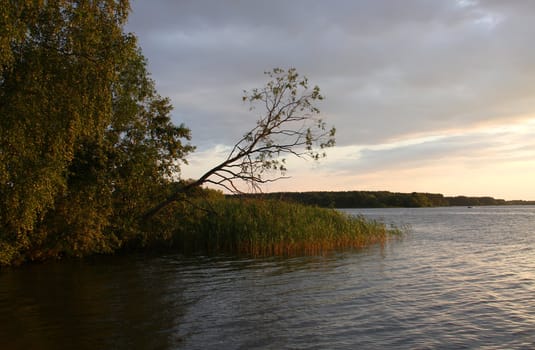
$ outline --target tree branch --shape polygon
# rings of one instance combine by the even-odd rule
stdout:
[[[280,155],[290,155],[300,158],[309,158],[316,161],[325,156],[324,148],[334,146],[335,129],[326,130],[323,122],[318,116],[320,111],[314,104],[324,99],[316,85],[311,91],[308,86],[308,81],[306,77],[301,78],[294,68],[285,71],[277,67],[271,71],[265,73],[271,80],[261,89],[254,89],[249,92],[245,91],[242,100],[250,104],[250,110],[255,109],[255,105],[259,103],[265,108],[266,112],[265,116],[259,119],[254,127],[235,143],[225,160],[209,170],[198,179],[186,185],[146,213],[144,218],[149,218],[193,188],[198,187],[206,183],[221,187],[232,193],[242,193],[236,182],[245,182],[254,189],[259,189],[261,184],[277,181],[288,177],[283,176],[286,169]],[[263,177],[273,171],[280,172],[280,176]]]

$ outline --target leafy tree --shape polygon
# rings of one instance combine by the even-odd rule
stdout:
[[[190,139],[189,130],[182,125],[176,126],[171,123],[169,115],[171,110],[169,100],[156,94],[153,81],[148,78],[145,61],[138,49],[131,47],[134,51],[120,68],[118,82],[113,86],[112,119],[101,140],[84,139],[76,150],[74,158],[68,169],[68,189],[55,203],[56,208],[48,213],[44,226],[56,250],[67,251],[73,255],[82,255],[92,252],[110,252],[133,240],[146,240],[138,219],[151,205],[160,200],[173,176],[177,176],[180,170],[179,161],[194,148],[180,139]]]
[[[325,123],[319,116],[320,112],[315,103],[324,99],[318,86],[309,89],[308,79],[299,75],[295,69],[284,70],[276,68],[266,74],[270,80],[263,88],[244,92],[242,99],[250,104],[250,111],[256,110],[259,105],[263,110],[263,114],[256,123],[256,126],[249,131],[235,144],[225,160],[209,170],[197,180],[191,182],[146,213],[145,217],[150,217],[171,203],[182,199],[189,189],[206,184],[220,186],[231,192],[241,193],[240,184],[244,182],[257,191],[262,184],[282,179],[287,171],[285,157],[290,156],[318,160],[326,156],[325,149],[335,145],[335,128],[328,129]]]
[[[110,251],[132,239],[142,212],[162,199],[162,188],[179,170],[179,163],[192,148],[180,140],[190,138],[188,128],[171,124],[169,116],[171,108],[168,100],[158,95],[146,69],[146,63],[138,48],[134,37],[123,32],[129,9],[127,0],[103,0],[91,1],[58,0],[54,1],[8,1],[1,6],[0,57],[0,265],[20,259],[63,254],[81,255],[94,251]]]
[[[103,1],[85,2],[63,1],[23,1],[19,2],[9,1],[3,8],[7,24],[0,42],[2,46],[2,75],[0,79],[0,185],[0,218],[2,235],[0,243],[3,252],[27,248],[31,244],[35,226],[53,205],[56,196],[66,189],[66,169],[73,159],[78,140],[83,137],[93,137],[104,129],[111,117],[110,98],[110,82],[115,74],[114,67],[122,49],[122,25],[126,19],[125,1]]]

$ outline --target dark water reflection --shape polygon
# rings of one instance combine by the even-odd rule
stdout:
[[[174,322],[181,314],[183,307],[180,303],[181,284],[176,285],[170,275],[148,260],[138,258],[128,258],[104,259],[92,262],[57,263],[26,267],[19,270],[2,271],[0,275],[0,344],[2,349],[91,349],[134,348],[145,349],[168,348],[174,338]]]
[[[468,348],[491,349],[535,349],[535,207],[490,207],[485,208],[382,209],[352,211],[393,223],[412,224],[412,233],[383,247],[376,246],[359,252],[344,252],[322,257],[251,259],[230,257],[136,256],[101,258],[77,262],[53,263],[0,271],[0,349],[378,349],[451,349]]]

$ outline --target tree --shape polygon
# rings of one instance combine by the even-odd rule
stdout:
[[[300,76],[294,68],[286,70],[276,68],[266,73],[270,80],[263,88],[244,92],[242,99],[250,104],[250,110],[254,111],[259,106],[264,109],[264,113],[253,128],[234,144],[232,149],[224,161],[209,170],[197,180],[189,183],[146,213],[145,217],[151,217],[172,202],[183,199],[189,189],[206,184],[219,186],[233,193],[242,193],[239,183],[245,182],[254,190],[258,190],[260,185],[278,180],[285,177],[287,156],[317,160],[326,157],[325,149],[335,145],[335,128],[327,129],[325,122],[319,116],[320,112],[315,103],[324,99],[318,87],[309,88],[308,78]]]
[[[44,1],[23,0],[4,2],[0,9],[0,265],[33,256],[62,254],[81,255],[94,251],[111,251],[132,237],[143,212],[165,198],[165,189],[171,177],[178,173],[180,163],[193,148],[182,140],[189,140],[189,130],[182,125],[176,126],[170,122],[170,101],[157,94],[134,36],[123,32],[129,9],[128,0],[102,0],[88,1],[66,0]]]
[[[157,236],[159,232],[145,232],[141,226],[139,219],[145,211],[163,199],[170,182],[180,173],[180,162],[186,162],[185,156],[194,149],[182,140],[190,140],[190,131],[183,125],[174,125],[170,118],[171,106],[169,100],[158,95],[146,69],[146,61],[136,45],[132,45],[128,58],[118,68],[118,79],[112,89],[112,111],[111,121],[102,137],[98,139],[82,139],[68,168],[67,189],[56,199],[53,210],[49,210],[41,225],[48,238],[44,248],[42,244],[37,250],[41,252],[50,249],[78,256],[96,252],[111,252],[129,243],[147,241],[147,235]]]
[[[4,25],[0,44],[2,48],[0,86],[0,250],[7,260],[15,251],[28,248],[39,237],[34,237],[36,225],[54,205],[55,198],[66,190],[67,182],[66,171],[82,138],[99,138],[111,118],[110,87],[115,75],[115,66],[121,57],[124,46],[122,26],[125,22],[128,6],[127,1],[59,1],[10,1],[2,6]]]

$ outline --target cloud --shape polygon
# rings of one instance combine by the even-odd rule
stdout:
[[[285,1],[212,1],[194,0],[172,1],[133,1],[133,11],[127,29],[137,34],[160,93],[171,98],[175,107],[173,117],[176,122],[185,122],[192,130],[194,141],[200,152],[208,152],[218,145],[229,145],[254,125],[257,115],[249,113],[240,98],[243,90],[262,86],[265,82],[262,72],[274,67],[295,67],[321,88],[327,99],[320,107],[327,122],[337,127],[339,147],[359,147],[363,145],[386,144],[427,135],[445,136],[456,130],[470,130],[486,125],[504,125],[524,120],[535,111],[535,47],[532,43],[532,19],[535,14],[535,1],[433,1],[419,0],[397,1],[376,0],[362,1],[339,0],[330,2],[307,0]],[[385,164],[434,159],[460,153],[477,158],[479,150],[489,146],[489,139],[480,140],[460,135],[389,150],[361,149],[359,158],[347,162],[344,167],[370,171]]]

